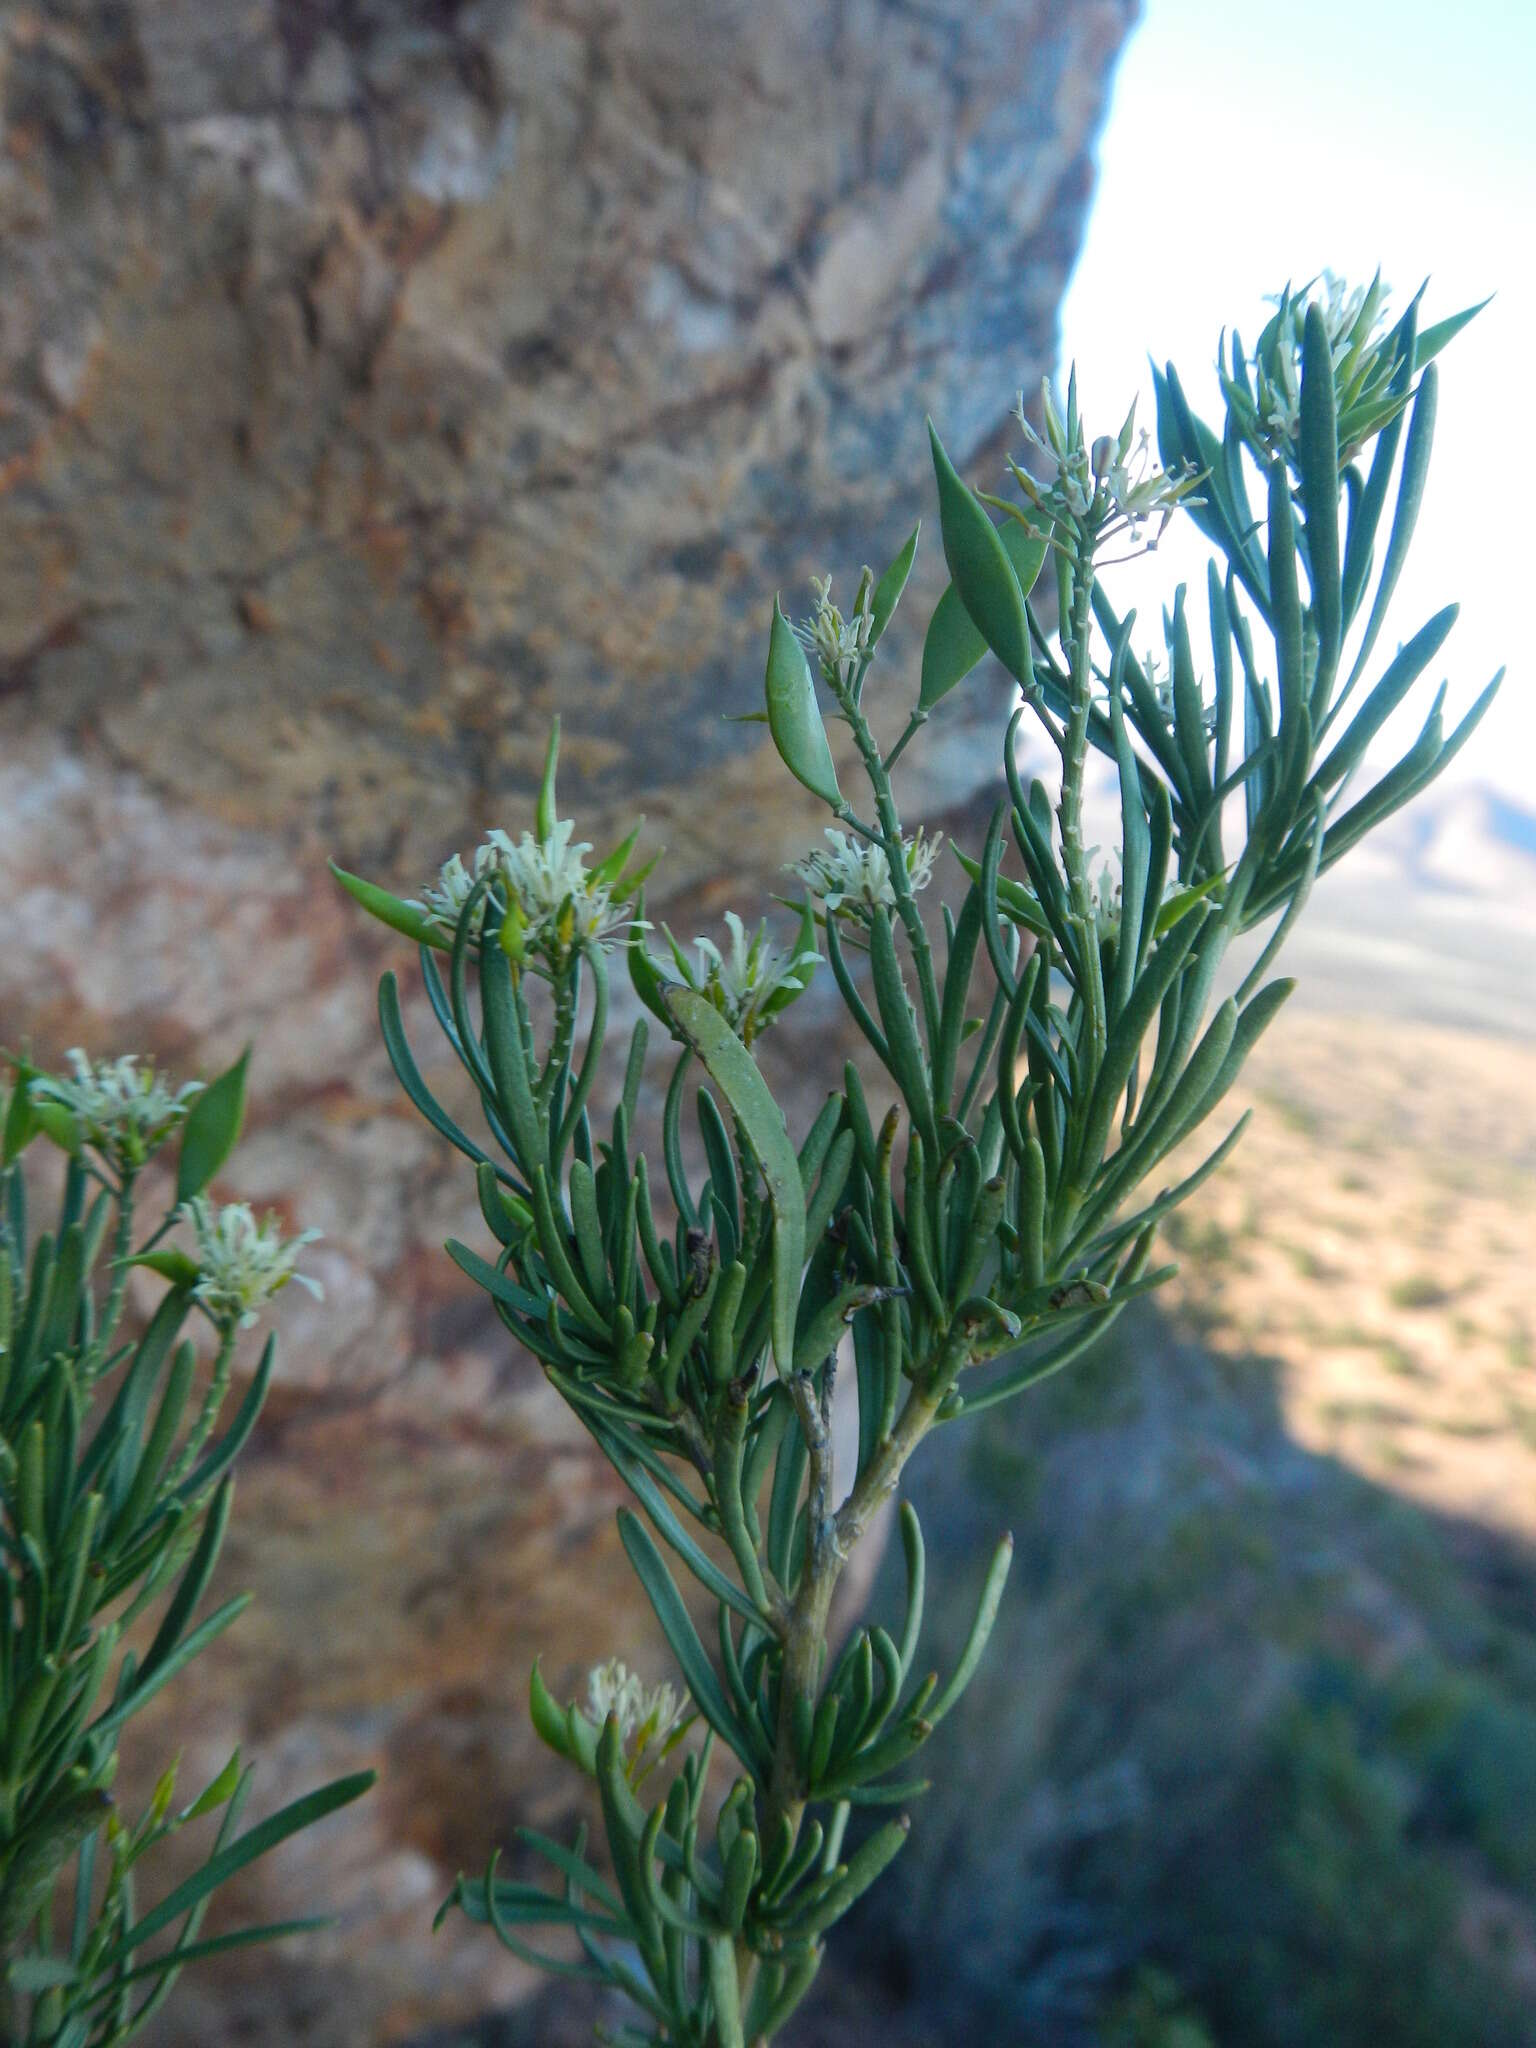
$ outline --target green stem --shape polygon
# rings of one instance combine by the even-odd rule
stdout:
[[[184,1480],[211,1434],[228,1390],[231,1364],[236,1341],[236,1326],[232,1323],[222,1330],[207,1389],[195,1423],[161,1489],[163,1494]]]
[[[907,872],[901,826],[887,769],[866,718],[851,692],[838,688],[839,706],[851,730],[875,798],[881,841],[886,854],[897,911],[907,934],[917,974],[929,1048],[938,1040],[940,1008],[930,946]],[[852,818],[839,813],[849,823]]]
[[[944,1394],[914,1382],[892,1432],[878,1445],[857,1484],[837,1513],[838,1546],[846,1555],[861,1538],[877,1511],[893,1496],[905,1465],[932,1426]]]
[[[814,1705],[821,1674],[831,1601],[846,1556],[830,1505],[834,1478],[830,1415],[836,1356],[827,1361],[819,1395],[811,1373],[797,1374],[789,1383],[801,1428],[806,1437],[809,1472],[807,1547],[801,1579],[783,1626],[779,1713],[763,1840],[770,1841],[781,1818],[797,1837],[807,1796],[795,1735],[797,1705]]]
[[[911,714],[907,724],[902,733],[882,762],[887,775],[911,740],[926,722],[929,714],[925,710],[918,709]]]
[[[550,1053],[535,1088],[535,1104],[547,1119],[555,1087],[568,1067],[575,1031],[577,1011],[576,975],[573,967],[562,975],[555,984],[554,1018]]]
[[[780,1713],[763,1839],[782,1816],[797,1835],[807,1798],[794,1737],[796,1701],[814,1706],[822,1669],[831,1604],[841,1571],[880,1508],[893,1497],[906,1464],[935,1423],[941,1405],[967,1360],[966,1340],[957,1317],[944,1332],[927,1367],[917,1371],[895,1426],[880,1443],[842,1505],[833,1513],[830,1507],[833,1476],[829,1423],[832,1372],[829,1367],[819,1399],[810,1388],[810,1375],[801,1375],[791,1386],[802,1428],[806,1431],[810,1473],[808,1544],[805,1569],[783,1629],[784,1652],[780,1684]]]
[[[118,1195],[118,1212],[113,1234],[110,1256],[112,1274],[107,1297],[92,1343],[82,1362],[81,1377],[84,1391],[89,1391],[102,1370],[123,1312],[129,1280],[134,1206],[133,1194],[136,1175],[133,1169],[125,1169]]]

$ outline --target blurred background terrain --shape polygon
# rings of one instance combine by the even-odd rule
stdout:
[[[184,1979],[150,2047],[585,2042],[594,2016],[457,1923],[428,1931],[446,1887],[519,1825],[574,1819],[573,1788],[544,1768],[521,1707],[535,1653],[559,1691],[615,1651],[659,1675],[660,1651],[613,1534],[613,1480],[439,1249],[480,1229],[472,1185],[402,1101],[377,1043],[372,985],[394,964],[430,1078],[441,1072],[409,958],[335,897],[327,856],[412,892],[451,851],[528,813],[551,714],[563,716],[562,803],[600,845],[644,812],[661,913],[684,935],[749,906],[819,825],[749,725],[771,592],[889,558],[926,502],[925,410],[973,475],[999,467],[1013,394],[1057,366],[1062,303],[1090,218],[1095,144],[1136,9],[1117,0],[931,6],[478,0],[11,0],[0,35],[0,1043],[152,1050],[180,1073],[209,1070],[255,1038],[253,1120],[226,1189],[326,1234],[310,1256],[328,1299],[284,1297],[279,1383],[245,1463],[220,1583],[257,1593],[241,1625],[138,1725],[131,1756],[146,1787],[179,1742],[189,1779],[245,1743],[269,1807],[333,1771],[378,1764],[380,1789],[251,1881],[230,1912],[336,1911],[333,1933]],[[959,1629],[981,1546],[1011,1524],[1022,1565],[984,1676],[947,1728],[911,1847],[845,1943],[800,2048],[858,2039],[873,2008],[892,2048],[970,2040],[1113,2048],[1452,2048],[1536,2041],[1536,1327],[1529,1267],[1536,1212],[1536,823],[1511,726],[1502,751],[1407,814],[1321,886],[1287,958],[1303,989],[1248,1071],[1249,1136],[1171,1232],[1180,1282],[1085,1367],[933,1448],[912,1483]],[[975,841],[996,777],[1003,690],[982,673],[905,758],[907,815]],[[840,1016],[825,988],[797,1006],[764,1055],[794,1117],[814,1112]],[[890,637],[893,694],[943,574],[930,546]]]

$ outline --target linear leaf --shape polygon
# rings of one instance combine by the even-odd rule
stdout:
[[[752,1748],[735,1717],[664,1560],[649,1532],[632,1511],[622,1508],[617,1512],[621,1541],[678,1661],[690,1693],[704,1718],[750,1770],[754,1768]]]
[[[805,1251],[804,1204],[797,1154],[785,1128],[783,1117],[752,1057],[710,1002],[695,991],[672,987],[664,997],[677,1026],[731,1106],[762,1170],[773,1214],[772,1265],[772,1350],[779,1370],[787,1375],[793,1368],[795,1323]]]

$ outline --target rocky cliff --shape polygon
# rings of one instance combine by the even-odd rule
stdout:
[[[765,760],[757,728],[721,723],[754,702],[771,592],[889,555],[924,502],[923,412],[969,460],[998,447],[1011,394],[1053,362],[1056,309],[1083,225],[1093,136],[1132,0],[561,4],[485,0],[11,0],[0,27],[0,1041],[153,1049],[184,1072],[212,1066],[254,1036],[257,1119],[228,1188],[326,1232],[312,1259],[328,1301],[284,1316],[283,1383],[247,1466],[223,1580],[254,1587],[258,1605],[141,1741],[143,1771],[184,1738],[188,1772],[238,1738],[260,1756],[266,1803],[333,1769],[379,1763],[381,1790],[245,1895],[252,1914],[335,1909],[336,1933],[186,1984],[155,2039],[364,2046],[515,1997],[526,1981],[485,1939],[427,1927],[457,1864],[482,1858],[515,1818],[553,1817],[517,1704],[536,1649],[564,1684],[597,1655],[648,1644],[612,1535],[612,1488],[438,1249],[477,1226],[465,1179],[403,1107],[377,1049],[370,988],[388,949],[327,888],[324,856],[412,886],[488,825],[525,815],[551,713],[567,726],[562,790],[594,837],[643,810],[671,900],[712,910],[802,842],[815,821]],[[994,769],[958,710],[910,787],[914,815],[950,810]]]

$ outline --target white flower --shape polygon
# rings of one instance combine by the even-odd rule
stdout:
[[[1135,428],[1136,402],[1132,404],[1117,436],[1099,436],[1089,448],[1076,409],[1074,370],[1065,421],[1059,411],[1048,380],[1041,380],[1041,406],[1047,432],[1039,434],[1025,415],[1023,391],[1019,392],[1014,414],[1028,442],[1051,466],[1043,486],[1018,464],[1010,462],[1011,471],[1034,508],[1053,522],[1084,528],[1097,538],[1125,528],[1135,542],[1149,521],[1158,518],[1160,533],[1176,507],[1188,498],[1198,479],[1192,472],[1165,472],[1153,461],[1149,434]]]
[[[1270,294],[1269,301],[1286,317],[1298,349],[1308,307],[1315,303],[1323,313],[1333,365],[1337,370],[1353,347],[1365,345],[1385,321],[1389,292],[1380,287],[1379,278],[1373,287],[1349,287],[1346,280],[1326,267],[1300,294]],[[1363,334],[1354,333],[1373,290],[1377,295],[1373,315]]]
[[[708,938],[696,937],[697,967],[691,966],[674,943],[674,954],[690,985],[708,998],[747,1045],[806,987],[820,958],[812,947],[786,952],[771,943],[765,921],[749,939],[740,916],[728,911],[724,917],[732,938],[727,954]]]
[[[191,1081],[175,1092],[156,1077],[152,1060],[135,1054],[92,1062],[78,1046],[68,1051],[75,1077],[38,1076],[31,1081],[29,1093],[65,1107],[78,1120],[84,1140],[122,1168],[141,1165],[184,1119],[192,1101],[205,1084]]]
[[[1041,406],[1047,432],[1042,436],[1027,418],[1023,390],[1017,394],[1014,414],[1028,443],[1050,465],[1045,495],[1033,494],[1038,509],[1048,510],[1051,499],[1070,519],[1080,519],[1088,512],[1094,496],[1094,484],[1088,453],[1080,431],[1070,440],[1056,405],[1048,380],[1041,379]]]
[[[459,855],[455,854],[441,868],[437,882],[424,887],[420,907],[427,911],[432,921],[448,932],[456,931],[460,915],[475,885],[488,873],[494,875],[499,867],[501,855],[493,837],[478,848],[472,858],[472,869],[467,869]],[[483,921],[483,902],[478,918]]]
[[[1260,416],[1274,442],[1292,441],[1300,429],[1300,395],[1296,348],[1282,345],[1275,353],[1270,365],[1260,365],[1256,376],[1257,402]]]
[[[1098,860],[1099,850],[1096,846],[1087,848],[1085,855],[1088,887],[1093,900],[1095,927],[1100,943],[1119,939],[1123,910],[1123,868],[1121,855],[1116,851]],[[1160,907],[1167,904],[1188,887],[1175,872],[1165,879],[1159,900]]]
[[[1123,888],[1120,856],[1113,855],[1094,865],[1099,849],[1091,846],[1085,854],[1089,890],[1094,900],[1095,925],[1100,941],[1118,938],[1122,918]]]
[[[215,1211],[208,1201],[199,1196],[181,1205],[180,1214],[192,1225],[197,1241],[199,1277],[191,1292],[221,1328],[254,1324],[257,1310],[293,1279],[318,1298],[324,1298],[320,1283],[294,1270],[299,1250],[322,1234],[313,1228],[290,1238],[283,1237],[278,1218],[270,1213],[258,1221],[248,1203],[230,1203]]]
[[[592,851],[590,843],[571,844],[574,820],[560,820],[546,839],[538,840],[525,831],[515,847],[504,833],[493,833],[490,839],[500,847],[502,871],[510,892],[528,927],[530,941],[565,952],[577,941],[598,944],[629,927],[632,920],[625,905],[613,902],[611,886],[588,873],[581,857]]]
[[[1266,452],[1292,457],[1300,423],[1300,373],[1306,315],[1313,304],[1322,312],[1335,377],[1352,362],[1348,380],[1351,390],[1383,379],[1389,371],[1380,354],[1384,338],[1379,331],[1386,317],[1388,296],[1376,279],[1370,287],[1349,288],[1344,280],[1327,269],[1297,294],[1288,290],[1269,299],[1278,308],[1253,360],[1254,392],[1252,404],[1258,436]],[[1342,415],[1345,405],[1342,390],[1338,397]]]
[[[816,850],[789,866],[827,915],[842,914],[867,922],[876,906],[895,909],[896,898],[887,856],[883,847],[848,835],[833,827],[825,831],[828,850]],[[939,832],[930,838],[922,832],[903,839],[903,853],[909,887],[914,893],[928,886],[943,835]]]
[[[468,868],[457,854],[441,868],[437,882],[424,889],[418,905],[444,930],[453,931],[475,885],[488,876],[504,900],[497,905],[495,915],[514,911],[522,947],[559,965],[578,944],[603,945],[634,923],[626,901],[615,901],[612,884],[587,870],[582,857],[592,851],[590,843],[572,843],[574,820],[560,820],[542,840],[525,831],[516,844],[504,830],[492,830],[474,854]]]
[[[828,685],[850,690],[869,655],[874,622],[872,610],[873,580],[866,568],[861,579],[855,612],[846,619],[830,598],[832,575],[810,579],[817,596],[817,607],[811,619],[794,627],[795,635],[818,663]]]
[[[1140,662],[1142,672],[1160,711],[1171,727],[1176,718],[1172,672],[1163,669],[1156,651],[1149,647]],[[1215,734],[1218,716],[1215,704],[1202,701],[1201,719],[1206,734]],[[1103,699],[1107,716],[1108,693],[1106,688]]]
[[[611,1713],[617,1716],[621,1743],[626,1746],[635,1738],[637,1757],[674,1727],[682,1705],[672,1686],[664,1681],[648,1691],[637,1674],[631,1672],[619,1659],[612,1659],[589,1672],[587,1699],[589,1716],[602,1725]]]

